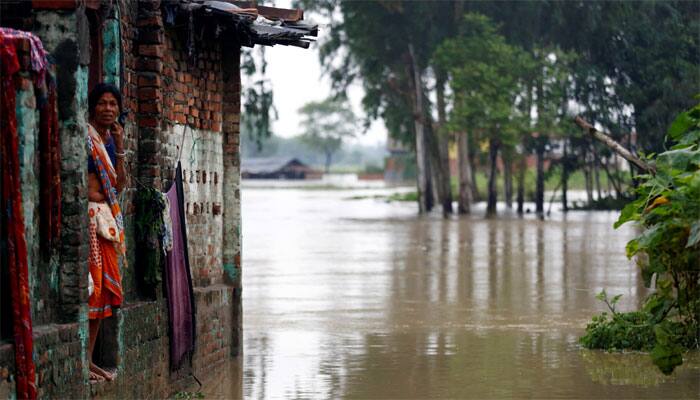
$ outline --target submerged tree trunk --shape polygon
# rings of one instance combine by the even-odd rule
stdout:
[[[473,201],[472,192],[472,175],[471,164],[469,160],[469,138],[467,132],[457,134],[458,169],[459,183],[459,193],[458,212],[461,214],[466,214],[470,213],[471,205]]]
[[[470,166],[472,187],[471,186],[472,193],[472,197],[473,203],[481,201],[482,198],[479,192],[477,184],[477,176],[476,159],[477,155],[476,148],[477,146],[476,139],[473,132],[472,134],[468,136],[469,144],[469,152],[468,154]]]
[[[443,157],[442,152],[439,134],[432,129],[431,124],[427,123],[425,132],[428,145],[429,166],[431,173],[431,180],[433,204],[442,204],[443,215],[448,216],[452,211],[452,206],[451,193],[449,181],[449,164],[445,167],[447,155],[447,144],[445,139],[445,156]],[[429,121],[430,116],[425,119]]]
[[[606,189],[607,191],[608,197],[612,197],[613,189],[613,184],[611,176],[608,165],[608,163],[609,157],[605,157],[601,159],[601,165],[606,174],[607,180],[606,178],[607,185]]]
[[[569,171],[568,148],[568,140],[565,139],[563,147],[562,170],[561,178],[562,194],[562,208],[564,212],[568,212],[568,187]]]
[[[521,138],[521,146],[522,150],[519,164],[518,177],[517,200],[517,211],[520,216],[524,213],[525,177],[528,167],[527,163],[529,152],[529,141],[531,138],[531,132],[527,132],[527,134],[523,134]],[[530,79],[527,84],[527,93],[525,97],[526,101],[525,106],[525,113],[527,116],[527,121],[528,131],[532,124],[532,119],[533,91],[533,83]]]
[[[544,218],[544,186],[545,182],[544,175],[544,162],[545,146],[543,137],[537,137],[536,156],[536,191],[535,195],[536,209],[537,217]]]
[[[593,201],[593,188],[591,172],[590,163],[587,153],[585,157],[585,162],[583,170],[584,171],[586,191],[587,197],[587,201],[588,205],[592,205]]]
[[[608,179],[609,186],[611,184],[615,191],[615,195],[618,200],[622,197],[622,188],[621,190],[622,182],[618,180],[619,174],[619,170],[617,161],[617,157],[614,153],[608,160],[612,160],[613,171],[610,173],[610,161],[606,161],[604,166]]]
[[[411,61],[411,72],[413,76],[413,87],[414,91],[413,98],[414,123],[416,144],[415,146],[416,156],[416,174],[418,194],[419,213],[429,212],[432,207],[432,203],[429,198],[431,197],[429,181],[430,175],[428,164],[428,153],[426,137],[422,93],[422,77],[415,56],[413,45],[409,43],[408,48]]]
[[[512,165],[512,149],[504,158],[502,155],[502,159],[504,168],[504,188],[505,204],[508,209],[512,209],[513,195],[513,188]]]
[[[330,167],[332,162],[332,153],[326,152],[325,155],[325,172],[327,175],[330,171]]]
[[[436,86],[437,107],[438,115],[438,129],[434,133],[437,139],[438,151],[438,165],[440,172],[440,180],[439,185],[441,190],[438,191],[440,196],[440,202],[442,206],[444,216],[453,213],[452,201],[451,180],[449,157],[449,135],[446,128],[446,106],[444,89],[447,79],[446,74],[442,71],[438,69],[435,74],[437,79]]]
[[[537,158],[536,163],[536,191],[535,195],[536,209],[536,213],[540,219],[544,219],[544,163],[545,143],[546,139],[543,132],[538,132],[538,135],[536,139],[536,154]],[[540,72],[536,85],[536,101],[538,118],[542,118],[544,107],[544,99],[543,78]]]
[[[445,211],[445,203],[449,203],[451,209],[451,201],[445,201],[445,197],[449,194],[449,186],[446,190],[444,171],[442,167],[442,159],[441,159],[439,139],[434,129],[431,116],[426,112],[424,119],[425,123],[424,128],[426,140],[428,156],[428,165],[430,173],[431,199],[431,204],[441,204],[443,207],[443,214],[448,215],[449,213]],[[426,102],[428,101],[427,97],[423,95],[424,103],[424,110],[428,109]]]
[[[498,152],[500,144],[499,140],[495,138],[491,138],[489,141],[489,157],[490,171],[488,185],[488,192],[487,215],[492,215],[496,214],[497,198],[496,180],[497,172],[497,164]]]
[[[426,134],[426,138],[428,141],[428,148],[429,146],[428,155],[429,159],[428,162],[430,173],[431,200],[432,204],[439,204],[441,197],[439,191],[441,186],[440,184],[441,180],[438,173],[440,173],[436,154],[437,150],[436,145],[432,142],[435,138],[431,138],[431,134]]]
[[[593,152],[593,173],[597,195],[597,199],[600,200],[602,197],[601,185],[600,180],[600,160],[598,156],[597,152],[594,145]]]
[[[519,164],[517,182],[517,194],[516,198],[517,206],[517,213],[521,215],[524,213],[524,193],[525,175],[527,168],[527,153],[521,154]]]

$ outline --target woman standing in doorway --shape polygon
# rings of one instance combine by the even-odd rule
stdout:
[[[121,305],[123,298],[118,258],[125,253],[124,240],[123,219],[117,197],[126,184],[124,141],[124,132],[117,120],[122,108],[122,98],[117,88],[112,85],[100,83],[90,92],[88,100],[90,122],[88,126],[88,191],[90,224],[89,228],[90,246],[89,271],[92,282],[89,300],[89,340],[90,380],[113,380],[115,375],[97,366],[92,359],[95,343],[102,319],[110,317],[113,309]]]

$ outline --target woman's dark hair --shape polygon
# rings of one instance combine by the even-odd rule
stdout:
[[[111,84],[105,83],[100,83],[95,85],[95,86],[89,94],[88,101],[88,107],[90,117],[94,116],[96,106],[102,95],[106,93],[110,93],[114,96],[117,101],[119,107],[119,111],[122,112],[122,97],[120,92],[118,88]]]

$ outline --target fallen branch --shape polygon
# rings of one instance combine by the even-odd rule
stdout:
[[[607,146],[640,169],[644,171],[652,174],[656,173],[655,167],[641,159],[604,133],[598,131],[589,123],[580,116],[576,116],[574,122],[578,125],[594,138]]]

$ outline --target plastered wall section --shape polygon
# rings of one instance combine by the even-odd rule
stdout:
[[[223,218],[222,214],[223,192],[223,152],[221,132],[193,129],[179,124],[171,128],[170,137],[176,142],[182,137],[176,148],[182,145],[180,160],[183,169],[185,206],[190,260],[193,278],[197,286],[207,286],[221,281],[222,274],[223,236]]]

